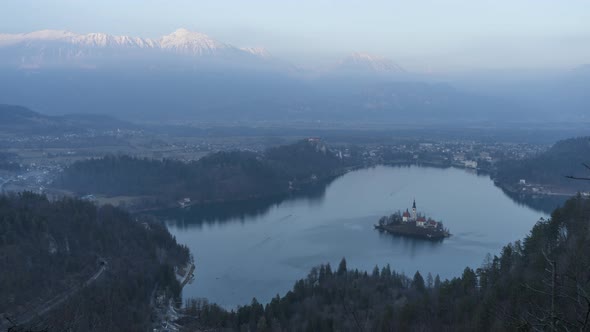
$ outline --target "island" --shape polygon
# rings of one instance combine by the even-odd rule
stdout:
[[[402,213],[399,211],[389,216],[383,216],[374,227],[380,231],[403,236],[412,237],[430,240],[441,240],[450,236],[448,229],[445,229],[441,221],[436,221],[417,212],[416,203],[414,199],[411,212],[407,209]]]

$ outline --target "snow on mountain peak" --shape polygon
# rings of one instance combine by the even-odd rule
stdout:
[[[79,34],[62,30],[44,30],[27,33],[13,34],[0,34],[0,48],[13,47],[18,49],[9,61],[22,65],[32,63],[39,66],[49,63],[70,63],[90,58],[94,61],[100,58],[125,55],[129,51],[144,49],[188,56],[229,58],[234,57],[250,58],[255,57],[264,58],[269,57],[269,53],[263,48],[240,48],[220,42],[203,33],[188,30],[183,27],[173,32],[160,38],[152,39],[119,35],[113,35],[98,32],[83,34]],[[133,53],[133,56],[138,56],[138,53]]]
[[[217,53],[219,50],[232,48],[232,46],[219,42],[211,38],[207,35],[199,32],[195,32],[182,28],[175,30],[174,32],[159,39],[159,44],[161,48],[175,51],[179,53],[204,55]]]
[[[188,40],[210,39],[212,39],[210,37],[203,33],[191,31],[184,28],[179,28],[170,34],[163,37],[162,38],[162,39],[166,38],[167,39]]]
[[[33,41],[38,40],[53,41],[68,40],[78,35],[69,31],[61,30],[41,30],[36,32],[13,34],[0,34],[0,45],[8,45],[17,43],[25,41]]]
[[[115,36],[104,33],[99,33],[77,34],[69,31],[61,30],[43,30],[28,33],[14,34],[0,34],[0,46],[15,44],[23,42],[58,42],[91,47],[112,47],[116,46],[135,47],[154,47],[155,43],[149,39],[145,39],[125,36]]]
[[[111,47],[115,46],[126,47],[154,47],[154,43],[147,39],[137,38],[126,36],[115,36],[103,33],[91,33],[84,35],[79,35],[73,38],[72,43],[77,44],[94,47]]]
[[[67,39],[78,35],[70,31],[62,30],[42,30],[24,34],[18,34],[25,39],[53,40]]]

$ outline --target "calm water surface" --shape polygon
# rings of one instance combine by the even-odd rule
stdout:
[[[308,197],[292,199],[269,205],[243,213],[239,205],[230,205],[204,211],[195,210],[170,213],[169,229],[179,242],[187,245],[194,256],[197,267],[193,283],[186,286],[183,293],[184,297],[206,298],[228,308],[248,303],[255,297],[264,304],[277,294],[283,295],[292,288],[295,281],[305,277],[312,267],[329,262],[335,268],[342,257],[346,257],[349,267],[371,271],[375,265],[383,266],[389,264],[397,271],[412,275],[418,270],[425,276],[428,272],[446,278],[460,275],[466,266],[475,268],[481,265],[487,253],[498,254],[504,244],[523,238],[539,218],[547,215],[514,202],[495,186],[488,176],[478,176],[459,169],[443,169],[416,167],[398,168],[382,166],[351,172],[329,184],[324,192]],[[443,221],[454,235],[440,243],[396,237],[376,231],[373,227],[379,217],[410,206],[415,197],[418,211]]]

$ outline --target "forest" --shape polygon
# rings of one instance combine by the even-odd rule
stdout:
[[[88,202],[68,198],[52,201],[40,195],[25,192],[0,196],[0,283],[0,312],[4,313],[0,326],[16,330],[77,331],[145,331],[150,327],[152,314],[150,304],[151,293],[156,289],[168,294],[172,298],[180,298],[180,286],[174,274],[174,267],[188,263],[190,256],[188,248],[179,245],[162,224],[147,217],[132,217],[126,212],[111,206],[98,207]],[[49,307],[52,299],[60,298],[61,294],[66,294],[65,300],[44,315],[35,318],[39,308]]]
[[[323,265],[311,270],[307,277],[296,282],[292,290],[282,297],[278,296],[265,306],[255,300],[230,312],[201,299],[185,299],[185,317],[181,320],[186,330],[271,331],[590,331],[590,200],[578,195],[553,212],[549,220],[540,220],[523,240],[506,245],[498,255],[482,257],[483,263],[478,269],[465,268],[461,276],[448,280],[441,280],[439,276],[423,276],[417,271],[412,277],[397,273],[390,266],[376,267],[371,273],[348,268],[344,258],[334,270],[330,265]]]
[[[587,157],[590,155],[590,137],[580,137],[563,140],[558,142],[547,151],[529,159],[519,160],[507,160],[499,163],[496,178],[501,184],[513,185],[517,183],[522,179],[529,183],[548,185],[557,189],[564,189],[576,192],[579,191],[590,191],[590,181],[572,181],[565,176],[587,177],[590,176],[590,170],[583,165],[590,162]]]
[[[291,191],[311,186],[336,175],[343,166],[342,162],[320,142],[304,140],[291,145],[282,146],[269,149],[262,153],[243,151],[219,152],[210,154],[196,161],[187,163],[171,160],[142,159],[121,155],[111,155],[100,158],[77,162],[67,168],[60,178],[56,180],[56,186],[84,194],[99,194],[111,196],[155,196],[161,201],[155,204],[171,204],[183,198],[189,198],[194,202],[219,202],[245,200],[285,194]]]

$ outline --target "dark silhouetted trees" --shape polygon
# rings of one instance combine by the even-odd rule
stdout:
[[[174,274],[173,267],[189,262],[189,250],[179,245],[162,224],[147,218],[133,218],[127,213],[111,206],[97,207],[90,203],[74,199],[63,199],[52,202],[43,196],[25,192],[17,195],[0,195],[0,311],[16,319],[43,307],[44,302],[69,293],[66,301],[47,314],[34,321],[55,331],[133,331],[146,330],[150,325],[150,296],[156,287],[174,297],[180,297],[180,286]],[[96,281],[84,288],[85,283],[103,267],[107,268]]]
[[[270,149],[264,153],[259,153],[240,151],[213,153],[195,162],[187,163],[171,160],[156,160],[110,155],[103,158],[77,162],[70,166],[56,182],[57,186],[81,193],[101,194],[111,196],[149,196],[158,198],[158,202],[150,201],[154,205],[170,205],[185,197],[200,203],[245,200],[286,194],[291,191],[308,187],[335,176],[342,165],[340,160],[318,142],[301,141],[294,144]]]

